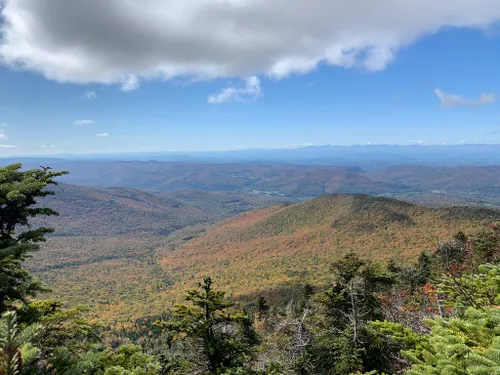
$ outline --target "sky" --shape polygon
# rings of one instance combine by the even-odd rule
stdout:
[[[296,147],[311,145],[500,143],[500,1],[494,0],[379,0],[375,3],[371,0],[84,0],[0,0],[0,156],[207,150]]]

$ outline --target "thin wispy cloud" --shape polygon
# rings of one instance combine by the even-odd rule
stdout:
[[[15,148],[18,146],[16,145],[10,145],[4,144],[0,144],[0,148]]]
[[[82,119],[80,120],[75,120],[74,123],[76,125],[85,125],[94,124],[95,122],[94,120],[88,119]]]
[[[102,133],[99,133],[95,135],[98,137],[107,137],[110,135],[106,132]]]
[[[246,102],[254,100],[258,98],[262,94],[261,89],[260,81],[258,77],[253,76],[246,79],[243,87],[231,87],[225,88],[218,93],[217,94],[213,94],[208,97],[208,102],[212,104],[217,104],[227,102],[237,101]]]
[[[81,99],[85,99],[89,100],[96,99],[97,97],[97,95],[95,91],[93,90],[87,90],[81,97]]]
[[[491,93],[482,93],[477,99],[466,98],[456,94],[447,93],[438,88],[435,89],[435,93],[440,101],[441,107],[446,109],[458,107],[477,107],[482,105],[489,104],[495,102],[497,98],[495,94]]]
[[[320,64],[370,70],[382,70],[396,58],[399,50],[425,36],[436,33],[444,27],[466,28],[484,30],[500,20],[500,2],[496,0],[467,1],[401,0],[377,0],[376,11],[362,12],[371,3],[366,0],[277,0],[273,1],[241,0],[212,1],[160,0],[136,1],[110,0],[105,1],[53,0],[2,0],[0,35],[0,58],[4,64],[40,73],[49,79],[61,82],[119,84],[124,92],[136,90],[141,80],[154,79],[164,80],[178,77],[202,79],[245,77],[253,75],[265,75],[280,77],[311,72]]]
[[[298,148],[302,148],[314,146],[316,145],[314,143],[306,142],[305,143],[291,144],[285,144],[281,145],[281,148],[294,148],[292,149]]]
[[[139,87],[139,78],[135,75],[129,75],[122,83],[121,87],[121,91],[126,92],[130,92],[138,89]]]

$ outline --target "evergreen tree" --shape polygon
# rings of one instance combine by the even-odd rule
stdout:
[[[240,312],[230,314],[229,310],[234,304],[225,299],[225,292],[214,290],[211,277],[206,277],[197,289],[191,289],[186,292],[185,300],[191,304],[182,304],[177,306],[174,311],[174,318],[168,321],[157,322],[157,325],[165,329],[168,334],[173,332],[172,341],[186,341],[191,349],[189,355],[192,360],[192,364],[205,374],[219,374],[230,368],[242,367],[253,346],[257,343],[257,338],[246,315]]]
[[[438,291],[441,296],[445,297],[442,302],[445,306],[457,309],[463,309],[469,307],[473,307],[478,309],[482,309],[487,306],[500,305],[500,266],[492,264],[484,264],[479,266],[476,272],[464,274],[457,276],[445,274],[438,285]]]
[[[28,363],[34,360],[41,350],[32,344],[41,329],[40,324],[34,324],[23,329],[19,326],[17,316],[15,312],[6,312],[0,320],[0,374],[5,375],[16,375],[22,373]]]
[[[371,345],[372,339],[368,325],[369,321],[383,318],[382,311],[379,301],[374,293],[389,290],[394,281],[391,275],[381,268],[367,261],[361,260],[355,253],[350,253],[333,265],[334,283],[327,291],[319,293],[314,297],[316,304],[316,314],[309,319],[309,324],[313,333],[312,343],[304,355],[300,358],[302,362],[298,373],[305,374],[349,374],[353,371],[385,367],[380,363],[386,359]]]
[[[432,275],[432,260],[430,256],[426,252],[422,252],[419,256],[416,267],[415,278],[415,282],[416,286],[420,287],[426,284],[430,279]]]
[[[56,183],[54,179],[67,172],[53,172],[46,168],[21,171],[22,165],[19,163],[0,168],[0,313],[4,313],[12,303],[19,300],[25,301],[26,297],[34,295],[43,288],[40,283],[33,280],[29,272],[21,265],[31,252],[38,250],[38,243],[45,241],[45,235],[54,229],[42,227],[34,229],[30,227],[30,218],[42,215],[58,215],[54,210],[37,206],[38,198],[44,197],[53,193],[45,189],[47,185]]]
[[[427,322],[432,328],[431,334],[425,338],[424,343],[418,348],[404,352],[414,364],[406,374],[411,375],[481,375],[500,374],[500,311],[496,308],[488,308],[483,311],[469,308],[462,318],[445,319],[437,318]]]
[[[98,327],[88,322],[82,315],[89,310],[83,306],[79,306],[69,309],[63,309],[63,305],[60,301],[52,300],[45,301],[35,301],[19,309],[19,317],[23,319],[29,324],[35,322],[42,327],[34,342],[40,349],[38,358],[40,368],[53,367],[71,367],[78,358],[86,353],[91,344],[100,342],[100,338],[97,331]]]
[[[262,320],[264,316],[269,310],[269,306],[266,299],[263,295],[260,295],[257,302],[257,306],[258,318],[260,320]]]
[[[123,345],[116,349],[108,348],[104,350],[91,350],[82,357],[74,366],[71,370],[64,373],[73,374],[106,375],[155,375],[160,374],[161,365],[153,356],[143,353],[141,346],[130,344],[132,345]]]
[[[466,261],[469,254],[469,240],[467,236],[462,232],[458,232],[451,241],[441,242],[437,247],[436,251],[436,255],[441,264],[444,269],[448,271],[452,269],[458,265],[462,264]]]
[[[436,265],[435,256],[423,251],[420,254],[415,264],[405,267],[398,266],[394,260],[390,261],[388,265],[387,270],[392,273],[398,280],[399,286],[407,290],[409,294],[418,293],[422,286],[429,282],[439,271],[439,267]],[[442,249],[446,248],[443,245]]]
[[[500,223],[492,223],[489,229],[481,232],[473,237],[470,242],[470,246],[474,254],[474,257],[477,263],[498,263],[500,260]]]

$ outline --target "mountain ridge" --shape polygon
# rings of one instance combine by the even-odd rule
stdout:
[[[481,229],[493,221],[500,220],[500,210],[487,208],[455,207],[446,208],[430,207],[392,199],[362,195],[327,195],[307,201],[290,205],[280,204],[245,213],[222,222],[172,250],[158,253],[160,265],[172,278],[175,291],[189,286],[191,281],[208,274],[214,275],[220,284],[237,296],[254,295],[265,290],[279,288],[284,285],[299,285],[307,282],[314,284],[326,282],[330,263],[351,250],[366,258],[376,260],[386,260],[393,258],[406,262],[413,261],[422,250],[431,251],[437,242],[449,238],[459,231],[469,232]]]
[[[142,234],[167,235],[177,230],[194,225],[210,224],[247,210],[259,208],[280,200],[278,198],[259,196],[255,197],[248,195],[233,193],[223,195],[215,192],[191,193],[191,195],[198,195],[197,199],[186,199],[190,192],[178,193],[154,194],[144,191],[127,187],[113,188],[98,188],[60,183],[55,186],[51,186],[48,190],[54,191],[54,195],[46,197],[40,202],[40,206],[48,206],[59,212],[59,216],[51,216],[34,220],[35,225],[53,226],[56,230],[53,236],[106,236]]]

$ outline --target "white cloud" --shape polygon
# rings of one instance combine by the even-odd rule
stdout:
[[[313,143],[300,143],[298,144],[285,144],[281,145],[281,148],[294,148],[292,149],[299,148],[303,148],[315,146],[315,144]]]
[[[447,93],[438,88],[434,90],[441,103],[442,108],[450,108],[468,106],[473,107],[487,104],[492,103],[496,100],[496,95],[492,93],[484,93],[480,94],[479,98],[473,99],[465,98],[459,95],[455,94]]]
[[[282,77],[295,73],[305,73],[315,69],[319,63],[345,67],[362,67],[368,70],[382,70],[397,57],[398,50],[424,36],[438,32],[442,27],[461,27],[485,30],[500,18],[500,1],[493,0],[377,0],[375,6],[373,0],[191,0],[105,0],[0,0],[1,18],[5,20],[1,25],[0,58],[5,64],[41,73],[50,79],[62,82],[120,84],[124,91],[135,90],[141,80],[184,77],[197,79],[262,75]]]
[[[56,148],[56,145],[50,145],[50,148]]]
[[[74,123],[76,125],[86,125],[93,124],[94,122],[94,120],[88,119],[83,119],[81,120],[75,120]]]
[[[95,91],[93,90],[87,90],[81,97],[81,99],[86,99],[90,100],[98,98],[97,97],[97,95]]]
[[[106,133],[100,133],[96,134],[96,136],[101,137],[108,137],[109,135],[109,134],[105,132]]]
[[[139,80],[137,76],[132,74],[127,77],[123,82],[121,86],[121,90],[125,92],[128,92],[133,91],[138,89],[139,85]]]
[[[15,148],[18,146],[14,145],[10,145],[0,144],[0,148]]]
[[[261,95],[261,90],[260,81],[258,77],[253,76],[245,79],[245,86],[240,88],[231,87],[223,89],[223,90],[216,94],[213,94],[208,97],[208,102],[212,104],[216,104],[225,102],[238,101],[249,101],[254,100]]]
[[[0,140],[7,140],[8,138],[4,131],[2,130],[0,130]]]

